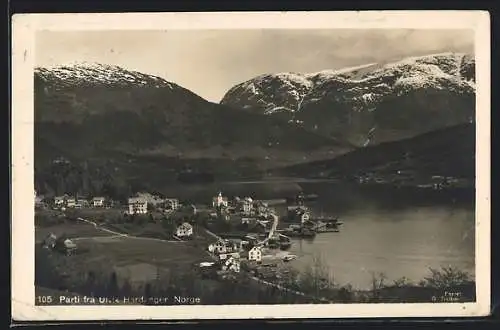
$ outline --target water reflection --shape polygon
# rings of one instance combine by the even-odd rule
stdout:
[[[429,274],[429,267],[453,266],[474,275],[474,210],[469,203],[458,204],[453,202],[443,203],[429,201],[413,205],[412,201],[399,198],[397,205],[391,208],[390,195],[379,194],[369,199],[367,194],[351,189],[340,195],[337,189],[330,187],[327,194],[325,189],[318,202],[309,205],[313,214],[319,214],[339,216],[344,223],[343,228],[337,233],[326,233],[317,235],[313,241],[295,240],[290,252],[301,256],[293,264],[302,269],[312,262],[314,256],[320,256],[333,272],[336,281],[341,284],[349,283],[358,288],[366,288],[370,286],[372,273],[385,273],[389,282],[404,277],[418,282]]]

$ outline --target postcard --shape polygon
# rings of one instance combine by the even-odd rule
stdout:
[[[12,315],[16,321],[101,320],[302,319],[329,318],[486,316],[490,309],[490,25],[487,11],[364,11],[358,12],[277,12],[42,14],[14,15],[12,29]]]

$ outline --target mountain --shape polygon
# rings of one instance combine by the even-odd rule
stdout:
[[[371,63],[366,65],[338,70],[327,70],[309,74],[289,73],[265,74],[236,85],[227,92],[220,103],[253,112],[267,115],[289,122],[313,132],[342,141],[346,141],[359,146],[403,139],[442,128],[472,121],[475,116],[475,60],[471,55],[465,54],[447,53],[408,58],[394,63]]]
[[[35,166],[38,174],[45,168],[51,168],[55,158],[63,157],[72,163],[102,166],[122,173],[124,178],[135,177],[138,181],[159,182],[183,170],[214,173],[221,176],[252,172],[255,168],[273,166],[329,157],[349,149],[349,145],[282,122],[274,118],[248,112],[235,110],[228,106],[211,103],[182,87],[158,77],[124,69],[117,66],[89,63],[80,63],[52,68],[36,68],[34,74],[35,100]]]
[[[475,179],[475,124],[467,123],[423,134],[412,138],[396,141],[382,143],[378,145],[361,148],[330,160],[325,160],[290,166],[272,171],[274,175],[283,175],[316,178],[376,178],[382,182],[428,183],[435,176],[450,177],[462,180],[473,186]]]

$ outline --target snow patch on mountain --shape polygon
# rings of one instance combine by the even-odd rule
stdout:
[[[306,105],[331,98],[337,102],[342,102],[353,105],[353,109],[366,106],[370,109],[376,108],[376,103],[388,95],[401,95],[416,90],[430,88],[436,90],[451,90],[458,93],[471,93],[475,92],[474,69],[474,57],[461,53],[441,53],[408,58],[392,63],[381,64],[373,63],[336,70],[325,70],[309,74],[283,73],[262,75],[231,88],[220,103],[246,108],[259,109],[264,113],[270,114],[276,111],[281,111],[285,108],[292,112],[302,111]]]
[[[371,67],[375,65],[377,65],[377,63],[368,63],[370,64],[366,64],[358,66],[344,68],[336,70],[325,70],[314,73],[305,74],[304,77],[311,80],[323,81],[329,79],[333,78],[346,73],[350,73],[363,69]]]
[[[168,88],[173,89],[176,85],[159,77],[138,72],[124,69],[118,66],[98,63],[86,62],[78,62],[70,64],[57,66],[47,68],[35,67],[35,72],[38,78],[44,81],[57,82],[59,86],[107,86],[128,86],[132,85],[141,86],[148,86],[160,88]]]
[[[303,75],[295,73],[279,73],[275,74],[265,74],[244,82],[235,86],[228,91],[221,103],[225,103],[225,99],[233,99],[246,100],[249,101],[241,106],[245,109],[256,108],[262,109],[264,114],[272,114],[280,112],[295,112],[298,108],[299,104],[306,94],[310,91],[314,84]]]
[[[237,108],[269,115],[277,115],[284,120],[328,136],[340,136],[357,145],[363,145],[367,140],[369,144],[412,136],[427,131],[461,123],[474,113],[475,81],[475,58],[471,55],[460,53],[440,53],[430,55],[410,57],[399,61],[387,63],[373,63],[336,70],[325,70],[308,74],[284,73],[261,75],[233,87],[225,95],[221,103]],[[381,124],[368,138],[366,134],[375,123]]]

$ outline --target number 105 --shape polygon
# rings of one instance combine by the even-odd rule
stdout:
[[[36,301],[37,299],[37,303],[47,304],[48,303],[52,303],[53,300],[51,296],[37,296]]]

